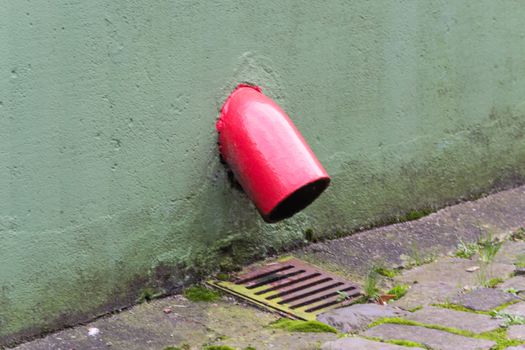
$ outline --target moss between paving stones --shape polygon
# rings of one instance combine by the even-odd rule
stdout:
[[[318,321],[311,321],[291,320],[282,318],[274,322],[270,323],[269,327],[274,328],[281,329],[292,332],[325,333],[339,333],[335,328]]]
[[[470,309],[467,308],[461,305],[448,303],[444,303],[442,304],[434,304],[430,305],[433,306],[448,309],[457,311],[473,313],[480,314],[489,315],[490,311],[478,311]]]
[[[489,311],[479,311],[470,309],[465,307],[461,305],[448,303],[438,304],[432,304],[432,306],[459,311],[480,314],[489,315],[493,312],[501,311],[509,306],[519,302],[522,300],[516,299],[503,304]]]
[[[400,339],[396,339],[386,340],[376,337],[372,337],[361,335],[360,336],[360,337],[373,341],[391,344],[403,346],[408,347],[417,347],[425,349],[429,348],[423,344],[417,342],[406,340]]]
[[[409,312],[413,313],[422,309],[423,307],[424,306],[420,305],[418,306],[417,306],[413,308],[406,310]]]
[[[494,311],[500,311],[506,308],[511,305],[518,303],[522,301],[521,299],[515,299],[517,300],[513,300],[499,306],[490,311],[489,310],[489,314]]]
[[[515,340],[516,339],[511,340],[507,338],[507,333],[506,329],[502,328],[492,331],[481,333],[475,333],[468,331],[455,328],[432,324],[427,324],[415,321],[398,318],[381,318],[371,323],[368,327],[371,328],[383,324],[396,324],[410,326],[416,326],[439,330],[466,337],[488,340],[496,342],[496,345],[490,349],[493,350],[501,350],[511,346],[515,346],[525,344],[525,341]]]

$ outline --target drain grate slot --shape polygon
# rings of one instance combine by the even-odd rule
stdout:
[[[307,284],[301,285],[289,290],[281,291],[279,293],[269,296],[268,299],[282,298],[283,297],[297,292],[302,291],[311,287],[318,286],[323,283],[332,281],[332,279],[330,278],[326,278],[316,281],[310,282]]]
[[[314,312],[318,310],[324,309],[334,305],[340,304],[341,302],[339,293],[336,294],[336,295],[326,299],[324,299],[322,303],[318,305],[309,308],[304,311],[308,312]],[[346,293],[348,294],[348,298],[357,298],[361,296],[360,292],[356,290],[355,292],[351,293]]]
[[[252,289],[265,285],[292,277],[301,274],[305,272],[304,270],[300,270],[294,271],[287,270],[284,274],[277,273],[269,275],[258,281],[248,285],[247,288]]]
[[[294,318],[309,320],[315,320],[317,314],[339,306],[355,302],[362,294],[359,285],[318,268],[298,259],[288,259],[263,266],[254,267],[240,274],[234,282],[218,281],[210,281],[212,285],[261,306],[278,311]],[[341,300],[341,292],[345,293],[345,300]]]
[[[278,267],[276,265],[274,269],[269,269],[269,271],[265,271],[261,273],[256,273],[259,271],[255,271],[252,273],[248,274],[237,281],[236,280],[236,284],[245,284],[253,281],[259,279],[272,275],[279,272],[294,268],[294,266],[292,265],[289,265],[285,266]]]
[[[354,288],[339,289],[338,287],[335,291],[334,288],[329,288],[331,289],[327,289],[324,291],[333,290],[329,293],[324,293],[320,295],[318,293],[314,294],[309,297],[305,299],[300,299],[290,305],[290,308],[294,309],[312,304],[322,300],[328,299],[332,297],[339,297],[339,292],[346,292],[353,289]]]
[[[315,295],[342,285],[345,283],[339,282],[334,282],[330,279],[329,283],[323,286],[315,285],[309,288],[296,292],[279,302],[279,304],[289,304],[297,300],[301,300],[310,296]]]
[[[294,279],[289,279],[285,281],[282,281],[282,283],[275,283],[274,286],[264,290],[256,292],[255,294],[258,295],[264,294],[278,289],[282,290],[287,287],[295,286],[299,283],[306,281],[308,281],[320,275],[320,273],[315,273],[310,275],[304,276],[299,276],[298,278]]]

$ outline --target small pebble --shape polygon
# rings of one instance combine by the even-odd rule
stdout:
[[[88,329],[88,336],[94,336],[100,333],[100,330],[97,328],[93,327]]]
[[[163,309],[163,311],[165,314],[169,314],[172,313],[172,309],[171,307],[167,307]]]
[[[466,271],[469,272],[474,272],[480,269],[480,267],[478,266],[474,266],[467,268]]]

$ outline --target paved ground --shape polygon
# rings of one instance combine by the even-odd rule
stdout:
[[[97,320],[89,324],[61,331],[19,346],[18,350],[74,349],[78,350],[97,349],[164,349],[169,346],[177,346],[183,349],[202,349],[210,345],[227,345],[235,349],[339,349],[396,350],[412,348],[429,349],[525,349],[525,288],[525,240],[525,233],[519,228],[525,226],[525,186],[473,202],[450,207],[417,221],[399,224],[362,232],[347,238],[312,245],[305,249],[293,253],[334,272],[353,277],[363,282],[374,264],[397,269],[397,275],[390,277],[382,277],[377,285],[385,291],[394,286],[407,286],[406,295],[386,306],[374,304],[359,304],[331,311],[318,317],[320,320],[337,328],[340,333],[294,333],[267,327],[278,316],[240,303],[224,295],[218,302],[191,302],[181,296],[175,296],[142,304],[126,311]],[[461,257],[454,256],[461,251]]]

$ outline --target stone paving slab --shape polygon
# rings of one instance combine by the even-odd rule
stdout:
[[[349,338],[344,338],[333,341],[328,342],[322,345],[321,350],[406,350],[409,348],[406,347],[392,344],[373,341],[362,338],[356,337],[347,337]],[[418,350],[423,350],[422,348],[416,347],[412,347],[409,349]]]
[[[518,345],[520,346],[507,347],[505,350],[525,350],[525,345]]]
[[[525,325],[513,325],[508,327],[507,334],[508,338],[512,339],[525,340]]]
[[[525,291],[525,277],[523,276],[515,276],[505,281],[497,287],[502,290],[511,289],[509,288],[515,289],[518,293],[523,292]]]
[[[514,315],[518,315],[524,317],[525,317],[525,302],[521,302],[514,304],[510,305],[502,310],[500,311],[505,312]]]
[[[397,317],[407,315],[406,311],[390,306],[386,306],[375,304],[355,304],[350,306],[328,311],[317,316],[318,320],[332,326],[341,332],[346,333],[353,332],[366,329],[368,325],[377,319],[384,317]]]
[[[433,304],[440,304],[445,302],[459,293],[458,287],[452,286],[443,282],[438,281],[432,282],[413,284],[404,297],[391,303],[391,305],[407,310],[413,309],[417,307],[425,306]]]
[[[494,262],[499,263],[511,264],[515,264],[519,260],[520,256],[525,256],[525,242],[521,241],[507,241],[504,242],[495,258]],[[525,221],[524,223],[521,225],[525,225]]]
[[[408,314],[405,318],[411,320],[427,324],[439,325],[470,331],[476,333],[480,333],[490,331],[498,328],[504,322],[498,319],[494,319],[487,315],[477,314],[468,312],[464,312],[447,309],[436,307],[426,307],[413,313]]]
[[[480,264],[473,261],[459,258],[443,257],[432,263],[416,267],[410,270],[404,271],[403,274],[395,278],[395,282],[412,285],[405,297],[393,303],[396,306],[408,310],[416,307],[442,303],[454,298],[462,291],[464,287],[470,287],[477,286],[480,281],[480,271],[468,272],[472,267]],[[486,272],[486,280],[494,277],[505,278],[510,277],[514,270],[514,265],[499,263],[493,263]]]
[[[470,287],[479,285],[480,279],[480,270],[473,272],[466,271],[474,266],[479,266],[479,263],[471,260],[458,258],[445,257],[439,259],[432,263],[419,266],[405,272],[401,275],[396,277],[397,282],[410,284],[415,282],[419,284],[432,283],[438,282],[461,289],[466,286]],[[489,268],[485,271],[487,280],[493,278],[510,278],[515,268],[513,264],[497,263],[492,263]]]
[[[525,210],[525,185],[517,188],[497,193],[472,202],[466,202],[446,208],[416,221],[412,221],[376,228],[339,239],[309,245],[292,253],[297,256],[302,257],[314,263],[321,263],[339,267],[351,275],[364,276],[373,265],[384,264],[388,266],[403,265],[406,261],[405,257],[417,255],[423,259],[441,254],[445,255],[455,251],[460,240],[467,242],[475,242],[489,230],[495,236],[501,237],[517,229],[525,224],[523,217]]]
[[[517,300],[519,299],[514,295],[495,288],[479,288],[470,292],[459,295],[451,299],[451,303],[461,305],[469,309],[477,311],[488,311],[498,307],[506,303]]]
[[[169,346],[180,346],[187,343],[193,350],[201,350],[205,344],[223,344],[242,349],[251,345],[258,350],[282,349],[299,350],[313,350],[326,341],[338,339],[334,333],[290,333],[282,330],[265,328],[271,322],[277,320],[279,316],[239,303],[232,299],[226,298],[216,302],[192,302],[179,295],[141,304],[121,313],[97,320],[89,324],[61,331],[16,347],[17,350],[161,350]],[[166,308],[172,312],[166,313]]]
[[[420,343],[435,350],[488,350],[497,343],[487,340],[470,338],[442,331],[422,327],[391,324],[383,324],[370,329],[363,333],[364,336],[375,337],[385,340],[401,339],[408,340]]]

